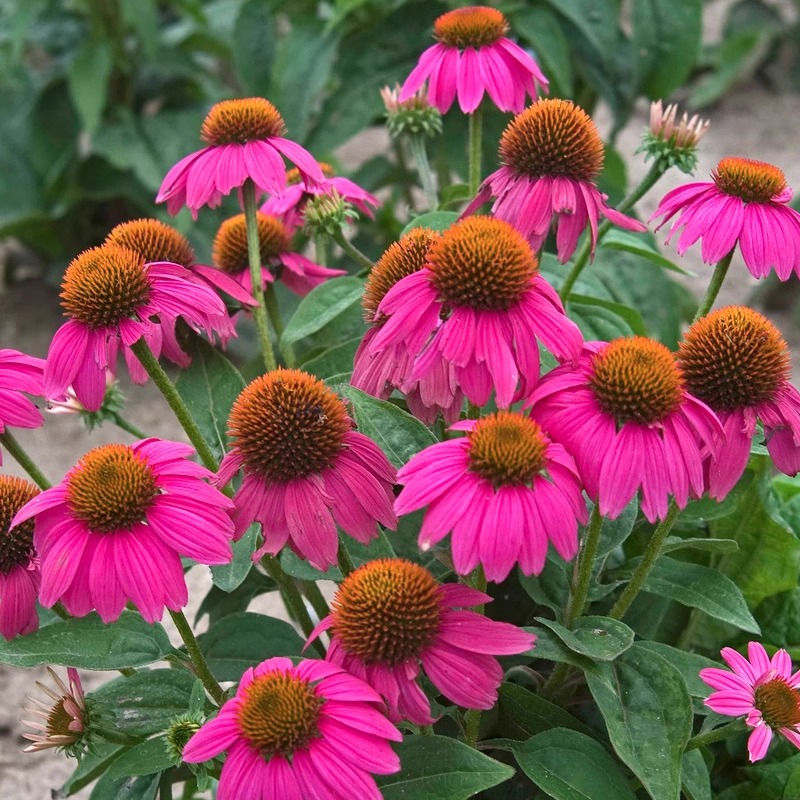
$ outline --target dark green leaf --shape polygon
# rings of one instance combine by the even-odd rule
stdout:
[[[201,619],[205,614],[209,614],[209,624],[213,624],[228,615],[246,610],[252,599],[262,594],[275,590],[276,586],[272,579],[256,569],[251,569],[243,581],[233,589],[226,590],[216,585],[212,586],[198,608],[195,621]]]
[[[316,287],[302,299],[294,314],[288,322],[281,338],[281,347],[292,344],[316,332],[356,303],[360,302],[364,287],[364,280],[351,276],[332,278]]]
[[[688,800],[712,800],[712,797],[709,772],[702,754],[699,750],[694,750],[684,754],[682,761],[682,783],[683,791]]]
[[[403,229],[401,233],[401,237],[405,235],[412,230],[419,228],[428,228],[438,232],[442,232],[453,226],[460,216],[458,212],[446,211],[431,211],[418,216],[411,220]]]
[[[570,296],[570,306],[577,303],[587,306],[596,306],[601,308],[620,318],[627,325],[634,335],[641,336],[647,336],[647,331],[640,314],[634,309],[623,304],[594,297],[571,293]]]
[[[265,659],[278,656],[299,656],[304,643],[293,627],[287,622],[255,613],[244,612],[227,616],[197,638],[213,673],[219,681],[237,681],[247,668],[255,666]]]
[[[70,95],[80,118],[84,130],[91,134],[95,132],[100,122],[102,113],[106,103],[108,83],[113,67],[111,48],[109,41],[89,39],[79,51],[69,69],[67,79]]]
[[[523,8],[511,17],[512,30],[531,44],[536,58],[551,82],[550,91],[554,97],[570,97],[574,95],[574,77],[568,43],[554,13],[545,7]]]
[[[521,768],[536,784],[555,800],[636,800],[636,796],[629,786],[620,767],[609,754],[597,741],[579,732],[562,728],[555,728],[543,732],[514,747],[514,754]]]
[[[635,233],[618,228],[611,228],[602,239],[601,248],[625,251],[641,256],[652,263],[665,269],[684,275],[693,276],[692,272],[686,270],[663,256],[653,242],[651,235]]]
[[[437,735],[429,736],[405,736],[403,742],[395,747],[401,761],[402,768],[400,772],[392,775],[376,777],[384,800],[466,800],[479,792],[502,783],[514,774],[513,768],[499,762],[452,738]]]
[[[546,561],[543,571],[537,576],[526,576],[519,570],[518,575],[520,583],[529,596],[538,604],[551,608],[558,615],[562,613],[569,595],[570,580],[566,572],[566,568],[563,560],[551,555]]]
[[[234,39],[236,44],[232,51],[234,67],[242,89],[245,94],[264,95],[268,85],[275,55],[276,42],[273,26],[271,8],[264,0],[249,0],[241,6],[234,30]]]
[[[523,687],[510,683],[503,683],[499,688],[499,706],[501,725],[504,730],[510,724],[518,728],[524,738],[554,728],[568,728],[592,736],[592,730],[559,706],[553,704]]]
[[[89,796],[89,800],[154,800],[158,790],[161,774],[121,778],[112,778],[107,774],[103,775],[97,783]]]
[[[795,589],[767,597],[755,610],[755,616],[761,625],[763,640],[779,647],[796,648],[800,645],[800,590]]]
[[[641,648],[655,652],[671,663],[684,679],[688,690],[692,697],[706,698],[712,689],[698,677],[701,669],[721,666],[717,662],[698,654],[685,651],[660,642],[648,641],[639,641],[636,645]]]
[[[612,660],[630,648],[634,639],[634,632],[624,623],[607,617],[595,616],[579,617],[570,630],[559,624],[541,617],[536,618],[537,622],[550,628],[571,651],[603,662]]]
[[[355,354],[362,339],[358,337],[349,340],[329,348],[302,363],[302,369],[322,379],[328,379],[335,376],[348,376],[352,374]]]
[[[154,773],[159,773],[173,765],[176,761],[168,754],[166,741],[164,737],[155,737],[132,747],[119,758],[112,763],[107,774],[110,779],[138,776],[150,775]]]
[[[91,783],[107,771],[110,764],[125,752],[125,748],[121,745],[104,742],[99,742],[94,748],[93,752],[86,753],[81,759],[70,776],[63,785],[62,792],[66,795],[72,795]]]
[[[634,332],[629,322],[615,311],[601,305],[599,300],[592,298],[593,302],[589,303],[570,300],[567,304],[567,314],[577,324],[586,340],[610,341],[616,338],[633,336]]]
[[[64,620],[45,627],[33,633],[0,643],[0,662],[23,668],[27,668],[44,664],[56,664],[94,670],[110,670],[143,666],[160,660],[173,649],[161,624],[148,625],[137,612],[124,611],[116,622],[106,624],[94,613],[82,618]]]
[[[232,592],[247,578],[253,566],[252,554],[256,549],[256,541],[258,534],[259,526],[255,524],[250,526],[238,542],[232,542],[233,558],[230,563],[210,567],[213,585],[226,593]]]
[[[702,537],[695,537],[683,538],[676,536],[671,536],[667,538],[662,546],[661,552],[665,554],[674,551],[685,549],[691,549],[714,553],[729,553],[738,550],[738,543],[734,540]]]
[[[641,781],[653,800],[678,800],[681,786],[681,757],[690,735],[693,715],[688,692],[683,677],[667,660],[635,644],[615,661],[598,663],[597,670],[586,675],[589,688],[605,720],[611,742],[616,752]]]
[[[596,558],[601,559],[611,553],[626,541],[631,534],[638,515],[638,502],[635,496],[625,507],[619,516],[614,519],[603,519],[600,538]]]

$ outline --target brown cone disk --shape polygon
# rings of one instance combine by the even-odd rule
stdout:
[[[256,97],[228,100],[217,103],[211,108],[202,125],[201,138],[210,145],[217,146],[229,144],[244,144],[251,141],[263,140],[274,137],[283,137],[286,131],[284,121],[274,105],[265,99]]]
[[[114,227],[107,236],[105,243],[125,247],[139,254],[145,262],[166,261],[189,267],[195,263],[194,251],[186,237],[174,228],[156,219],[140,219],[122,223]]]
[[[761,713],[765,722],[773,729],[787,728],[794,729],[800,722],[800,691],[794,689],[780,676],[755,687],[755,706]]]
[[[27,520],[10,531],[9,528],[11,521],[15,515],[27,502],[40,493],[39,489],[29,481],[5,475],[0,475],[0,574],[6,574],[15,566],[27,566],[34,552],[33,543],[34,519]]]
[[[476,49],[494,44],[508,32],[508,24],[503,14],[495,8],[481,6],[470,6],[456,9],[440,16],[434,23],[434,37],[443,44],[459,49],[472,48]]]
[[[786,189],[786,182],[784,174],[780,169],[768,163],[739,157],[728,157],[721,160],[711,175],[719,190],[727,194],[739,197],[746,202],[766,203]]]
[[[216,234],[212,247],[212,264],[228,274],[237,274],[249,268],[248,250],[245,215],[241,214],[224,221]],[[262,266],[267,266],[282,253],[289,251],[291,246],[291,236],[281,221],[275,216],[257,212],[257,224]]]

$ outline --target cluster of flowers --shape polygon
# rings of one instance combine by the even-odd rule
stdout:
[[[670,497],[680,507],[706,492],[721,501],[743,473],[759,420],[776,466],[790,475],[800,471],[800,393],[790,384],[787,345],[767,319],[745,307],[722,308],[693,324],[676,353],[645,337],[587,343],[538,267],[537,253],[553,228],[559,260],[568,261],[587,227],[594,246],[600,217],[634,232],[646,226],[609,207],[594,182],[603,166],[603,144],[588,114],[568,100],[535,99],[547,82],[532,59],[506,37],[506,20],[493,8],[450,11],[436,22],[437,44],[423,56],[399,94],[406,101],[427,81],[431,103],[444,113],[457,97],[463,112],[474,112],[486,91],[499,109],[517,112],[500,141],[501,168],[487,178],[460,221],[444,232],[415,228],[387,250],[369,275],[363,302],[369,328],[356,356],[352,385],[381,399],[402,392],[412,413],[429,424],[441,414],[458,436],[424,449],[397,472],[375,442],[356,430],[343,401],[321,381],[297,369],[275,369],[247,385],[230,411],[229,430],[233,444],[217,468],[192,462],[189,445],[153,439],[89,451],[58,485],[41,491],[24,480],[0,477],[0,634],[7,638],[37,629],[36,602],[113,622],[130,601],[150,623],[188,602],[181,556],[209,566],[230,561],[231,545],[256,520],[264,536],[252,558],[278,554],[286,545],[321,571],[337,562],[337,527],[363,544],[397,524],[397,517],[426,507],[419,547],[430,549],[451,533],[450,560],[462,577],[480,566],[490,581],[503,581],[517,564],[526,576],[542,572],[549,544],[566,560],[578,552],[578,525],[588,521],[584,491],[605,517],[615,518],[641,488],[641,508],[650,521],[666,518]],[[466,609],[490,601],[489,595],[459,584],[440,584],[425,568],[399,558],[369,562],[346,577],[312,638],[326,631],[332,639],[325,662],[272,659],[246,672],[234,697],[185,746],[184,761],[201,762],[227,750],[219,797],[320,797],[381,796],[371,776],[400,768],[388,743],[400,738],[393,722],[432,723],[430,702],[419,684],[421,669],[444,696],[467,709],[492,708],[502,673],[495,656],[530,651],[534,636]],[[0,350],[0,426],[37,427],[43,418],[23,393],[60,401],[70,394],[88,411],[100,409],[121,348],[133,381],[145,381],[148,353],[187,366],[178,321],[225,344],[236,331],[218,290],[247,309],[254,306],[244,214],[224,223],[213,246],[213,266],[197,264],[189,243],[172,227],[150,219],[114,228],[103,245],[79,254],[66,271],[61,298],[68,321],[56,332],[46,361]],[[341,272],[315,264],[291,248],[309,196],[334,190],[368,216],[379,200],[345,179],[331,176],[300,146],[284,137],[283,120],[265,99],[220,102],[202,124],[206,146],[171,168],[157,198],[170,212],[219,205],[221,198],[250,181],[269,198],[257,217],[263,285],[279,279],[300,295]],[[719,163],[712,183],[691,184],[666,195],[653,216],[675,220],[680,254],[701,237],[703,259],[717,262],[738,246],[753,275],[800,273],[800,216],[787,206],[790,193],[776,167],[732,157]],[[739,677],[706,670],[709,683],[736,696],[716,708],[759,709],[760,686],[780,678],[793,692],[797,682],[781,656],[768,665],[758,652],[747,669],[728,652]],[[471,412],[493,400],[497,411],[461,421],[465,399]],[[560,364],[542,376],[539,345]],[[763,728],[750,753],[763,755],[769,739]],[[240,471],[244,478],[232,498],[224,490]],[[491,216],[473,215],[492,198]],[[297,165],[286,176],[282,155]]]

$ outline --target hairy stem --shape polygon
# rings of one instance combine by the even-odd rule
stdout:
[[[593,567],[599,543],[602,526],[602,519],[597,503],[592,513],[578,558],[577,567],[577,575],[565,613],[565,627],[571,628],[575,620],[582,614],[585,607],[589,591]]]
[[[437,208],[438,202],[438,198],[435,178],[431,168],[427,153],[425,139],[425,135],[421,133],[413,133],[409,136],[410,148],[415,161],[420,182],[426,197],[427,206],[429,210],[433,210]]]
[[[693,323],[697,321],[708,314],[712,307],[727,274],[733,255],[735,247],[721,259],[716,265],[710,283],[693,319]]]
[[[13,435],[7,429],[4,433],[0,433],[0,442],[39,488],[43,490],[51,488],[51,484]]]
[[[480,106],[473,111],[469,116],[469,149],[468,182],[470,196],[475,196],[478,192],[481,183],[482,165],[482,132],[483,112]]]
[[[225,693],[214,677],[202,652],[198,642],[183,612],[170,610],[169,612],[185,646],[197,676],[202,682],[206,690],[218,705],[222,705],[225,698]]]

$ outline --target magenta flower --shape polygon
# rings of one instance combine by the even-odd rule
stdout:
[[[394,530],[397,521],[392,508],[395,471],[378,446],[363,434],[354,431],[342,400],[321,381],[304,372],[279,368],[251,382],[235,401],[229,420],[229,434],[235,443],[220,465],[218,480],[224,486],[243,467],[244,478],[235,498],[233,516],[237,537],[255,520],[262,524],[263,543],[253,556],[254,561],[265,553],[276,555],[286,544],[317,569],[324,570],[337,562],[338,541],[337,526],[364,545],[378,535],[377,522]]]
[[[142,336],[156,356],[164,355],[180,365],[188,365],[188,357],[179,346],[174,335],[175,322],[179,316],[196,330],[204,330],[212,340],[215,333],[229,336],[232,331],[224,304],[206,283],[178,264],[167,262],[146,263],[138,253],[125,247],[107,244],[83,252],[71,262],[66,271],[62,285],[62,306],[70,319],[57,331],[50,345],[44,375],[44,390],[48,398],[60,399],[66,396],[68,387],[72,386],[76,397],[88,411],[96,411],[101,407],[106,389],[107,371],[115,377],[117,355],[121,344],[132,380],[138,383],[146,382],[147,374],[130,349]]]
[[[279,279],[291,290],[302,297],[328,279],[346,274],[344,270],[331,269],[318,265],[299,253],[293,251],[292,244],[293,228],[276,216],[257,212],[257,224],[260,248],[262,287]],[[250,274],[245,214],[240,214],[224,221],[216,234],[212,248],[212,261],[217,271],[237,283],[248,293],[252,292],[252,282]]]
[[[39,494],[39,489],[27,480],[0,474],[0,636],[8,640],[20,634],[29,633],[38,629],[39,623],[36,602],[41,581],[38,558],[33,543],[34,524],[30,521],[11,530],[11,522],[16,513],[29,501]]]
[[[10,349],[0,349],[0,433],[4,433],[7,426],[23,428],[38,428],[44,423],[42,415],[34,404],[22,394],[22,392],[41,397],[44,393],[43,379],[45,360],[25,355],[18,351]],[[2,464],[2,451],[0,451],[0,464]]]
[[[725,447],[716,457],[710,456],[706,464],[707,486],[711,497],[722,501],[745,471],[758,420],[762,421],[767,448],[777,468],[788,475],[800,473],[800,392],[790,383],[791,363],[788,347],[780,333],[764,316],[747,307],[732,306],[717,310],[694,323],[686,334],[678,352],[678,362],[684,374],[687,390],[708,405],[720,419],[726,435]]]
[[[678,230],[682,228],[675,250],[681,255],[702,237],[701,255],[705,264],[718,262],[739,244],[745,264],[754,277],[763,279],[773,268],[781,281],[787,280],[793,273],[800,277],[800,213],[788,206],[793,191],[787,186],[783,172],[772,164],[736,157],[729,157],[721,160],[712,174],[712,182],[696,182],[675,189],[665,195],[651,218],[664,217],[657,230],[680,212],[670,228],[667,243]]]
[[[303,660],[295,667],[288,658],[270,658],[244,673],[234,696],[223,705],[217,716],[196,732],[183,749],[182,760],[188,763],[203,763],[226,751],[216,800],[363,800],[381,800],[382,796],[373,779],[372,774],[391,774],[400,770],[400,762],[389,743],[400,741],[402,736],[380,711],[381,699],[372,688],[333,664],[316,660]]]
[[[749,761],[754,762],[763,759],[775,732],[780,734],[796,747],[800,749],[800,671],[793,673],[790,655],[783,649],[777,650],[771,660],[760,643],[751,641],[748,645],[748,659],[728,646],[722,649],[721,656],[732,671],[716,668],[703,668],[698,675],[703,681],[716,690],[705,701],[705,705],[720,714],[731,716],[745,716],[746,724],[753,729],[748,741]]]
[[[185,205],[196,219],[198,210],[206,205],[212,208],[219,206],[223,196],[240,187],[250,178],[254,183],[257,193],[281,194],[285,186],[285,169],[282,155],[294,163],[309,182],[325,180],[318,164],[306,150],[294,142],[283,137],[285,130],[284,121],[274,105],[262,98],[245,98],[222,101],[211,108],[202,125],[201,136],[208,146],[183,158],[168,171],[156,198],[157,203],[166,202],[168,213],[174,215]]]
[[[324,631],[330,631],[331,639],[326,658],[372,686],[386,701],[389,719],[395,722],[405,719],[417,725],[432,724],[430,703],[419,683],[421,668],[437,689],[452,702],[465,708],[487,710],[495,705],[503,671],[494,656],[519,654],[531,649],[536,637],[508,623],[493,621],[473,611],[456,609],[491,601],[488,595],[460,584],[439,584],[426,568],[403,559],[380,559],[366,563],[348,575],[340,585],[332,604],[332,611],[311,634],[310,641]]]
[[[538,339],[560,360],[577,359],[583,340],[577,326],[565,316],[560,300],[550,285],[538,273],[537,260],[524,238],[508,223],[488,217],[466,217],[443,233],[440,239],[429,246],[426,267],[398,281],[386,294],[377,311],[387,318],[371,341],[371,353],[379,354],[384,350],[404,350],[416,359],[408,381],[419,381],[432,374],[447,375],[446,364],[454,368],[456,381],[469,401],[482,407],[495,389],[497,407],[507,408],[510,404],[529,397],[538,380],[540,369]],[[442,380],[440,395],[432,398],[439,407],[446,408],[452,403],[451,387]]]
[[[524,108],[527,94],[535,101],[538,89],[546,93],[548,89],[548,82],[536,63],[525,51],[506,37],[509,27],[504,15],[498,9],[482,6],[471,6],[456,9],[440,16],[434,23],[434,33],[437,43],[422,53],[419,62],[404,83],[399,98],[400,102],[406,101],[427,82],[429,102],[442,113],[447,113],[457,95],[460,108],[465,113],[471,113],[479,106],[485,91],[501,111],[518,113]]]
[[[690,497],[700,497],[704,491],[703,460],[706,453],[718,454],[725,438],[720,421],[706,405],[687,391],[673,354],[663,344],[641,337],[587,343],[576,370],[566,366],[557,367],[543,378],[531,399],[532,415],[552,439],[563,444],[575,460],[587,492],[604,517],[616,518],[641,487],[642,492],[641,509],[650,522],[666,517],[670,495],[682,509]]]
[[[129,600],[149,623],[160,620],[165,607],[178,612],[187,602],[187,591],[181,561],[182,556],[209,565],[228,563],[232,556],[230,544],[233,528],[228,512],[233,502],[203,480],[214,476],[209,470],[187,459],[194,452],[191,447],[177,442],[146,439],[129,446],[117,444],[105,445],[88,452],[58,485],[34,497],[13,517],[12,528],[35,518],[34,544],[41,559],[42,581],[40,603],[47,608],[60,601],[71,615],[81,617],[95,609],[105,623],[116,620]]]
[[[602,169],[604,157],[603,143],[591,118],[579,107],[567,100],[545,99],[531,105],[509,123],[501,138],[499,153],[503,166],[484,180],[477,196],[464,211],[462,216],[472,213],[491,198],[496,198],[492,208],[493,215],[508,222],[527,238],[535,252],[541,249],[550,231],[551,224],[555,222],[557,254],[562,263],[567,262],[575,250],[579,237],[588,225],[591,231],[592,253],[596,244],[598,220],[602,215],[616,225],[631,231],[646,231],[645,225],[606,205],[607,196],[600,192],[594,182]]]
[[[467,575],[481,563],[488,580],[503,581],[517,562],[525,575],[542,572],[550,540],[563,559],[572,560],[578,549],[577,522],[587,523],[588,515],[575,463],[562,446],[551,442],[532,419],[515,413],[502,411],[476,421],[469,420],[453,425],[453,429],[467,431],[467,436],[432,445],[416,455],[398,472],[398,481],[405,487],[394,504],[398,517],[428,506],[419,537],[419,546],[425,551],[452,532],[451,546],[454,569],[459,575]]]

